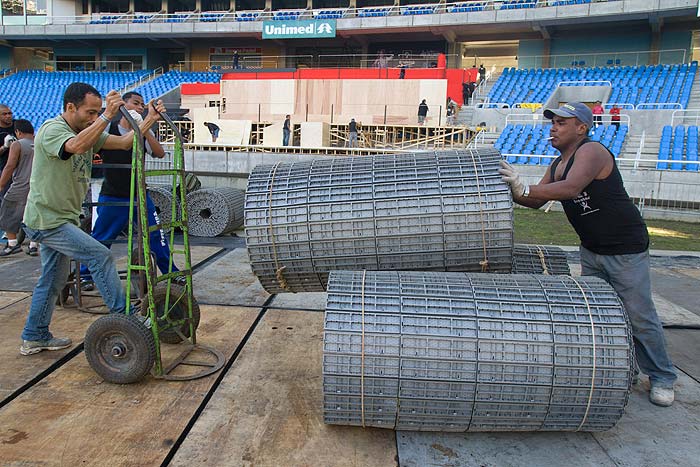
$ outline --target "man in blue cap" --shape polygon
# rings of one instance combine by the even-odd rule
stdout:
[[[642,371],[649,376],[651,387],[649,398],[652,403],[662,406],[671,406],[674,399],[673,384],[677,377],[674,367],[667,353],[662,325],[657,315],[651,294],[649,256],[649,240],[646,224],[625,190],[621,176],[612,153],[603,145],[588,139],[588,133],[593,124],[593,116],[589,107],[583,103],[571,102],[554,109],[544,110],[544,116],[552,121],[550,132],[552,146],[560,151],[561,155],[553,161],[538,185],[525,185],[516,170],[505,161],[501,161],[501,173],[504,181],[510,184],[514,202],[537,210],[550,200],[560,200],[569,221],[579,236],[582,274],[600,277],[610,283],[620,297],[629,316],[633,331],[637,360]]]

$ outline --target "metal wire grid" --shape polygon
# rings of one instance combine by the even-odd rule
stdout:
[[[269,293],[313,291],[325,291],[328,272],[337,269],[469,271],[481,271],[485,245],[489,272],[510,272],[512,265],[512,198],[497,171],[500,154],[491,148],[318,160],[256,167],[250,175],[245,202],[245,220],[247,245],[253,271]],[[284,278],[284,287],[280,282],[280,272]]]
[[[583,430],[598,431],[609,429],[620,419],[627,401],[631,382],[632,340],[623,306],[610,286],[597,278],[582,278],[578,281],[588,300],[590,311],[573,279],[565,276],[496,275],[429,272],[366,272],[363,287],[362,272],[331,272],[325,321],[323,364],[324,417],[328,424],[361,425],[369,426],[407,430],[456,431]]]

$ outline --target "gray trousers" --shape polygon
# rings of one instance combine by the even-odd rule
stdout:
[[[667,352],[662,325],[658,317],[652,298],[650,278],[649,250],[642,253],[623,255],[599,255],[580,246],[582,275],[599,277],[609,283],[620,297],[629,317],[632,328],[635,345],[637,361],[642,372],[649,376],[652,385],[661,387],[672,388],[677,377],[675,369]]]
[[[357,147],[358,145],[358,133],[356,132],[349,132],[349,136],[348,145],[350,147]]]

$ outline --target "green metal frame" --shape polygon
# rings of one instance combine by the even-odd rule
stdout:
[[[187,339],[191,345],[187,353],[193,349],[196,344],[196,328],[194,324],[192,308],[193,298],[191,258],[186,203],[184,152],[181,135],[167,115],[162,115],[168,124],[175,127],[176,133],[172,169],[145,170],[145,154],[142,133],[127,111],[121,112],[135,130],[132,151],[132,158],[128,242],[128,259],[126,283],[127,315],[135,312],[130,302],[132,282],[132,274],[139,274],[146,279],[141,281],[142,289],[139,293],[142,307],[147,304],[151,327],[156,346],[156,355],[154,373],[156,377],[167,378],[167,373],[175,366],[171,364],[165,372],[162,364],[159,322],[154,297],[154,289],[159,282],[166,282],[166,295],[163,315],[159,319],[178,330],[186,319],[175,320],[170,318],[170,313],[175,305],[184,298],[187,302],[187,321],[190,327],[189,337],[181,336],[183,340]],[[171,222],[165,225],[161,224],[149,227],[146,198],[146,176],[166,175],[172,177],[171,189],[173,201],[179,196],[181,210],[177,209],[178,203],[172,202]],[[170,255],[168,273],[160,275],[151,257],[149,234],[162,228],[170,228]],[[182,276],[186,277],[185,293],[178,297],[171,296],[171,288],[172,280]],[[181,270],[173,272],[173,254],[184,254],[185,260]],[[183,235],[183,250],[175,250],[175,228],[181,228]],[[138,258],[134,258],[134,240],[136,240]],[[146,286],[143,291],[144,281]]]

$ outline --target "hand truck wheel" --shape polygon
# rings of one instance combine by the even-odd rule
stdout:
[[[115,314],[104,316],[94,321],[87,331],[84,342],[84,351],[89,364],[96,373],[110,383],[127,384],[140,381],[145,375],[149,373],[155,362],[156,354],[155,340],[151,331],[135,315]]]

